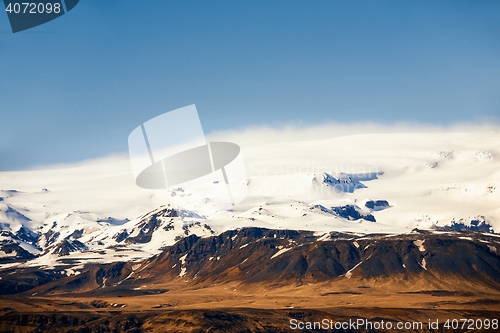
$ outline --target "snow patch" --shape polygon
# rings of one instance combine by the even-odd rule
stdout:
[[[425,241],[426,240],[416,240],[413,242],[415,246],[417,246],[420,251],[421,252],[425,252],[426,249],[425,248],[423,245]]]
[[[275,258],[288,251],[292,249],[293,248],[285,248],[281,249],[270,258],[271,259]]]
[[[421,262],[421,263],[418,264],[424,269],[427,270],[426,265],[426,261],[424,257]]]
[[[182,265],[186,264],[185,263],[186,258],[188,254],[186,252],[186,254],[178,259],[181,261]]]
[[[353,270],[357,268],[362,262],[361,260],[359,263],[355,265],[352,269],[348,270],[345,274],[345,277],[350,279],[352,276],[352,274]]]
[[[325,233],[325,234],[318,238],[317,241],[326,241],[330,239],[330,235],[329,233]]]

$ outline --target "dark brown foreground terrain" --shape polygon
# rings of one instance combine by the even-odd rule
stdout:
[[[283,309],[265,309],[233,308],[231,309],[197,310],[182,310],[148,311],[136,313],[131,313],[119,311],[79,312],[40,313],[20,314],[15,312],[4,314],[0,320],[0,328],[2,332],[149,332],[292,332],[290,321],[294,319],[305,322],[320,322],[325,319],[342,322],[360,318],[366,318],[366,314],[373,315],[373,320],[399,322],[403,320],[413,321],[423,317],[441,318],[442,322],[450,318],[462,318],[456,311],[407,310],[403,309],[381,309],[371,310],[355,308],[324,309],[320,310],[303,309],[299,310]],[[377,332],[386,330],[347,328],[338,330],[318,329],[303,329],[294,331],[309,332]],[[471,332],[482,332],[487,330],[455,330],[443,328],[442,324],[439,329],[430,330],[426,329],[391,330],[395,332],[452,332],[456,331]],[[486,311],[469,311],[465,314],[470,317],[485,318],[498,317],[498,312]]]
[[[495,332],[499,330],[455,330],[442,327],[447,319],[474,318],[499,318],[500,311],[478,310],[441,310],[397,308],[369,308],[348,307],[313,309],[269,309],[247,308],[181,309],[167,309],[157,308],[139,311],[108,309],[63,310],[66,306],[60,305],[60,312],[18,312],[10,308],[3,309],[0,319],[0,332],[148,332],[290,332],[294,331],[307,332],[460,332]],[[292,329],[297,323],[316,322],[346,323],[350,321],[356,322],[358,318],[373,323],[377,322],[390,323],[405,322],[415,328],[409,329],[370,329],[365,325],[335,329],[326,329],[306,327],[302,330]],[[428,329],[428,319],[441,322],[439,329]],[[83,306],[79,301],[72,305]],[[423,326],[413,326],[421,322]]]
[[[351,280],[349,284],[321,284],[271,290],[256,286],[239,290],[239,286],[227,284],[194,290],[181,285],[174,285],[171,291],[133,296],[122,294],[98,296],[98,293],[87,294],[40,296],[15,295],[3,296],[0,314],[0,332],[236,332],[290,332],[294,331],[309,332],[450,332],[454,331],[471,332],[481,332],[485,330],[450,330],[442,327],[447,319],[500,319],[500,292],[495,293],[487,292],[483,293],[451,292],[443,290],[433,290],[418,292],[392,292],[391,286],[359,285],[367,281]],[[394,330],[369,330],[364,327],[335,330],[308,329],[291,330],[291,320],[306,322],[320,322],[325,319],[335,322],[355,321],[360,318],[374,322],[423,322],[422,329]],[[439,329],[428,329],[428,320],[441,322]]]
[[[327,238],[319,239],[310,232],[286,231],[250,228],[228,232],[208,238],[186,237],[157,255],[141,262],[120,262],[103,265],[89,264],[77,275],[61,275],[61,269],[44,270],[37,267],[13,267],[0,271],[0,332],[298,332],[482,332],[486,330],[476,328],[487,319],[500,320],[500,238],[496,235],[481,233],[437,233],[418,231],[402,235],[360,235],[332,233]],[[346,326],[333,330],[310,327],[314,322],[343,323],[359,319],[367,320],[373,323],[418,323],[407,329],[377,329],[366,326]],[[470,319],[476,324],[461,329],[445,328],[444,323],[454,319]],[[428,322],[440,322],[437,328],[429,327]],[[301,322],[305,328],[294,330]]]

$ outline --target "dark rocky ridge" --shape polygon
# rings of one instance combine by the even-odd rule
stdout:
[[[357,206],[353,205],[343,205],[345,206],[332,207],[332,210],[339,216],[346,219],[351,220],[356,220],[363,219],[372,222],[376,222],[375,218],[372,214],[360,211]]]
[[[370,200],[365,203],[365,205],[366,207],[372,210],[382,210],[390,207],[389,203],[385,200]]]
[[[410,234],[392,235],[361,235],[333,232],[320,238],[311,231],[277,230],[258,228],[245,228],[225,232],[220,235],[204,238],[193,235],[184,238],[161,253],[141,263],[117,263],[105,265],[93,265],[77,276],[71,276],[48,283],[30,291],[40,294],[78,292],[97,290],[101,292],[118,287],[122,290],[137,284],[169,283],[186,280],[195,285],[211,285],[215,283],[240,282],[245,284],[264,283],[270,288],[291,285],[331,281],[348,278],[374,281],[390,281],[394,279],[406,281],[438,281],[449,286],[453,290],[473,285],[477,288],[500,289],[500,238],[474,232],[438,233],[416,230]],[[2,274],[4,280],[0,280],[0,285],[9,281],[9,274]],[[22,274],[16,274],[17,279],[22,279]]]
[[[462,221],[458,221],[452,220],[450,225],[440,226],[434,226],[435,230],[440,230],[463,231],[469,231],[488,232],[493,233],[494,231],[493,227],[484,220],[479,220],[475,219],[471,220],[469,224],[466,224]]]
[[[350,205],[336,206],[329,208],[318,204],[313,206],[313,208],[317,208],[326,213],[343,218],[348,220],[355,221],[361,219],[372,222],[377,222],[374,216],[368,212],[364,211],[359,207],[355,205]]]
[[[60,256],[67,256],[72,252],[77,252],[84,251],[88,249],[86,245],[79,241],[75,239],[71,239],[68,237],[58,243],[49,247],[48,247],[44,253],[50,252],[56,254]]]
[[[248,283],[266,281],[285,284],[312,281],[316,282],[346,277],[355,277],[364,279],[387,278],[398,275],[408,278],[422,274],[437,277],[455,277],[494,287],[500,287],[500,259],[498,255],[500,244],[492,243],[496,250],[494,254],[488,245],[477,240],[488,236],[469,233],[460,233],[453,235],[424,232],[394,236],[378,235],[358,236],[334,232],[329,235],[329,240],[321,241],[310,232],[304,232],[248,228],[235,231],[229,231],[215,237],[201,239],[195,236],[191,236],[177,243],[161,254],[153,258],[147,268],[141,272],[141,276],[155,276],[160,271],[171,278],[181,274],[182,266],[186,269],[186,278],[195,278],[200,281],[220,282],[230,280],[241,280]],[[186,254],[184,266],[180,264],[180,258]],[[421,247],[416,244],[418,240],[424,241]],[[281,249],[291,249],[277,255]],[[467,236],[474,240],[458,238]],[[498,241],[494,236],[490,240]]]

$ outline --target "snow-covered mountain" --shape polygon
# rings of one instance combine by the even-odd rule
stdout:
[[[199,237],[215,234],[203,217],[191,211],[163,206],[133,220],[122,220],[110,217],[104,217],[87,212],[75,211],[62,216],[61,214],[51,215],[51,219],[55,219],[51,224],[44,221],[35,221],[8,207],[5,211],[11,216],[22,216],[16,223],[1,223],[0,251],[4,251],[2,258],[4,263],[26,262],[25,265],[53,266],[62,265],[70,261],[74,265],[90,262],[110,262],[122,260],[124,257],[137,260],[145,258],[157,253],[166,246],[171,245],[180,239],[195,233]]]
[[[372,134],[355,135],[325,140],[252,146],[243,144],[243,153],[247,166],[249,195],[241,204],[228,211],[213,210],[210,198],[189,207],[178,207],[171,204],[174,193],[189,197],[189,188],[177,187],[173,190],[145,190],[135,186],[127,157],[110,158],[87,163],[51,169],[0,173],[0,267],[15,265],[43,266],[72,265],[77,268],[88,262],[110,262],[123,260],[138,261],[160,252],[164,248],[189,235],[205,237],[244,227],[302,230],[319,232],[406,233],[413,229],[464,230],[491,232],[500,230],[500,135],[495,132]]]

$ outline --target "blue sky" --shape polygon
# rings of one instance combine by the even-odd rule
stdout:
[[[196,103],[205,132],[261,125],[280,126],[290,123],[308,125],[330,122],[354,123],[374,122],[386,125],[401,122],[440,125],[459,123],[498,123],[500,119],[500,1],[233,1],[180,1],[82,0],[71,12],[51,22],[23,32],[12,34],[6,15],[0,14],[0,111],[1,117],[0,170],[15,170],[86,159],[127,151],[127,135],[139,124],[166,111]]]

